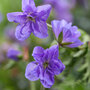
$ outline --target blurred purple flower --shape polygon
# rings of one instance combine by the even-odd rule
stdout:
[[[46,38],[48,35],[47,30],[47,26],[46,21],[48,17],[51,10],[51,6],[49,5],[45,5],[36,7],[34,1],[35,0],[22,0],[22,11],[24,12],[17,12],[9,13],[8,12],[7,17],[10,22],[20,23],[19,24],[16,29],[16,33],[15,34],[17,39],[22,41],[28,38],[32,32],[36,37],[42,38]]]
[[[7,56],[8,58],[16,61],[19,60],[19,56],[21,55],[21,52],[12,48],[10,48],[9,50],[8,48]]]
[[[68,23],[65,20],[61,20],[62,21],[54,20],[51,23],[52,24],[53,31],[55,33],[55,35],[58,41],[58,38],[61,33],[61,31],[63,35],[62,34],[63,38],[62,38],[62,41],[61,44],[64,44],[66,46],[71,48],[77,47],[83,44],[79,39],[80,36],[81,36],[81,34],[80,31],[78,31],[78,28],[76,26],[71,26],[72,25],[72,23]],[[66,44],[66,45],[65,44]]]
[[[0,24],[2,22],[3,18],[2,14],[0,12]]]
[[[50,88],[54,83],[54,77],[55,75],[59,75],[65,68],[64,64],[58,59],[59,54],[58,47],[59,46],[55,45],[53,46],[48,49],[44,50],[43,48],[38,46],[34,48],[32,56],[34,57],[35,61],[32,62],[27,65],[25,75],[26,78],[32,81],[36,81],[36,80],[40,79],[40,80],[42,84],[45,88]]]
[[[72,15],[70,11],[75,5],[76,0],[69,0],[71,1],[67,0],[44,0],[45,3],[47,3],[51,4],[54,9],[55,14],[56,18],[62,20],[60,19],[64,19],[68,21],[68,22],[72,21]]]
[[[27,46],[28,43],[25,41],[21,41],[16,39],[15,34],[15,27],[10,25],[9,24],[6,28],[5,26],[5,38],[9,41],[19,44],[21,46]]]
[[[15,28],[11,26],[7,26],[5,29],[5,36],[8,40],[16,42],[17,40],[15,36]]]

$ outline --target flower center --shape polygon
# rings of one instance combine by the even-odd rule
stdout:
[[[28,17],[29,20],[35,22],[35,19],[31,17]]]
[[[49,63],[48,62],[44,62],[43,65],[45,69],[47,68]]]

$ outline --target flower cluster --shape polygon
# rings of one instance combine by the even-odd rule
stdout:
[[[32,56],[34,57],[35,61],[29,63],[26,68],[25,75],[25,76],[28,80],[35,81],[39,79],[40,79],[40,81],[45,88],[50,88],[54,83],[54,79],[55,75],[59,75],[65,68],[65,65],[58,59],[59,55],[59,46],[64,46],[72,48],[77,47],[83,44],[79,39],[79,38],[81,35],[79,31],[76,29],[79,29],[75,26],[72,26],[72,24],[67,22],[68,21],[63,20],[59,21],[57,20],[53,20],[51,23],[53,31],[55,35],[56,39],[58,43],[58,45],[55,45],[47,49],[46,49],[41,48],[43,47],[37,46],[34,48]],[[8,20],[11,22],[19,23],[19,25],[17,26],[15,34],[17,39],[22,41],[28,38],[32,32],[36,37],[42,38],[46,38],[48,35],[47,31],[47,26],[46,21],[50,13],[51,9],[51,5],[49,5],[49,4],[36,7],[34,1],[35,0],[22,0],[22,11],[24,12],[18,12],[8,13],[7,16]],[[11,59],[16,59],[20,53],[20,52],[13,50],[9,50],[8,53],[8,57],[13,58]]]

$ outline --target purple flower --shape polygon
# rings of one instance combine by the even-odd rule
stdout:
[[[35,0],[22,0],[22,11],[24,12],[17,12],[9,13],[8,12],[7,17],[10,22],[20,23],[19,24],[16,29],[16,34],[15,32],[16,37],[18,40],[22,40],[22,41],[28,38],[32,32],[36,37],[42,38],[46,38],[48,35],[47,30],[47,26],[46,21],[49,15],[51,10],[51,6],[47,4],[48,5],[44,5],[36,7],[34,1]]]
[[[58,47],[59,46],[55,45],[53,46],[48,49],[44,50],[43,48],[38,46],[34,48],[32,56],[34,57],[35,61],[32,62],[27,65],[25,75],[26,78],[32,81],[36,81],[36,80],[40,79],[40,80],[42,84],[45,88],[50,88],[54,83],[54,77],[55,75],[59,75],[65,68],[64,64],[58,59],[59,54]]]
[[[77,47],[83,44],[79,39],[79,38],[81,35],[80,31],[77,30],[79,29],[75,26],[71,26],[72,24],[73,23],[68,23],[64,20],[58,21],[59,20],[54,20],[50,23],[52,24],[53,31],[55,35],[57,40],[58,40],[60,35],[61,34],[62,34],[62,38],[59,38],[61,39],[61,43],[58,44],[63,45],[64,45],[71,48]]]
[[[8,48],[7,57],[10,59],[12,59],[16,61],[19,60],[19,56],[21,55],[21,52],[17,50],[10,48],[9,50]]]
[[[70,0],[72,1],[66,0],[44,0],[45,3],[47,3],[51,4],[54,9],[54,14],[55,12],[56,19],[61,19],[59,20],[64,19],[69,22],[72,21],[72,17],[73,18],[71,13],[71,9],[75,6],[75,0]]]
[[[5,31],[5,38],[9,41],[13,42],[20,45],[21,46],[27,46],[28,43],[25,41],[21,41],[16,39],[15,34],[15,27],[10,25],[8,26],[6,26]]]
[[[15,36],[15,27],[10,26],[6,26],[5,29],[5,33],[4,31],[6,39],[10,40],[11,41],[15,41],[13,42],[17,41],[16,37]]]

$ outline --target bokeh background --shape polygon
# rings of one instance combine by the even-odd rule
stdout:
[[[49,3],[51,4],[53,8],[49,17],[47,21],[47,23],[50,23],[54,19],[60,19],[58,20],[64,19],[68,21],[74,23],[72,24],[78,26],[79,29],[81,33],[82,34],[80,38],[83,43],[84,41],[84,45],[80,47],[72,49],[66,48],[60,48],[60,53],[59,57],[65,65],[66,67],[62,74],[58,75],[55,79],[55,84],[49,89],[44,89],[47,90],[90,90],[90,0],[60,0],[60,4],[56,5],[58,4],[54,2],[52,3],[50,2],[51,0],[34,0],[37,6],[40,5],[44,4]],[[49,27],[48,29],[49,37],[45,39],[40,39],[36,37],[33,35],[30,36],[30,38],[23,42],[18,41],[15,37],[15,29],[17,25],[18,24],[12,23],[10,23],[7,19],[7,13],[12,12],[22,11],[21,8],[22,5],[21,4],[22,0],[0,0],[0,90],[42,90],[40,81],[31,82],[26,79],[25,76],[25,70],[26,66],[29,62],[34,60],[31,54],[32,54],[33,48],[36,46],[41,46],[44,48],[49,48],[50,46],[55,44],[55,43],[54,37],[52,32]],[[20,51],[21,51],[23,57],[22,57],[17,61],[8,59],[7,56],[7,52],[10,47],[11,49],[11,47]]]

